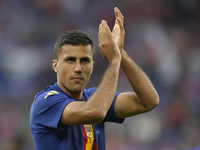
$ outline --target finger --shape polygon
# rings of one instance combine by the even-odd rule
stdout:
[[[122,30],[124,29],[124,25],[122,20],[118,17],[117,20],[118,23],[121,31]]]
[[[116,20],[115,21],[115,25],[119,25],[121,31],[125,30],[124,29],[124,17],[121,12],[116,6],[114,10],[115,12]]]
[[[122,23],[124,21],[124,17],[121,12],[116,6],[115,8],[115,14],[116,18],[119,17],[120,19],[121,21],[122,19]]]
[[[115,19],[115,24],[119,24],[119,21],[116,19],[119,18],[121,17],[119,12],[120,12],[118,8],[116,7],[115,6],[114,10],[116,21]]]
[[[118,14],[120,14],[119,17],[116,18],[116,24],[118,24],[120,28],[121,31],[125,30],[124,29],[124,17],[120,12],[118,8],[117,10]]]
[[[102,20],[99,26],[99,35],[102,33],[104,29],[107,24],[108,23],[104,20]]]
[[[119,10],[116,6],[114,9],[115,16],[116,18],[119,17],[119,13],[118,12]]]
[[[112,32],[113,32],[115,28],[119,25],[119,21],[117,19],[119,16],[117,11],[117,7],[114,8],[115,19],[116,17],[114,26],[112,30]]]
[[[99,26],[100,29],[102,26],[108,25],[106,24],[108,23],[104,20],[102,20]]]
[[[106,21],[104,20],[102,20],[101,23],[101,28],[104,28],[101,30],[105,29],[103,30],[109,30],[110,29],[109,26],[108,26]]]
[[[101,44],[107,41],[107,40],[111,40],[112,38],[112,34],[108,25],[107,26],[107,22],[104,20],[102,20],[100,25],[99,26],[99,30],[98,37],[99,35],[99,40],[101,43]]]
[[[101,24],[107,24],[107,23],[104,19],[103,21],[102,19]]]

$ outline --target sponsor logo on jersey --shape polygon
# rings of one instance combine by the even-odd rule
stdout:
[[[44,99],[46,99],[48,96],[56,94],[60,94],[56,91],[52,90],[53,91],[48,92]]]

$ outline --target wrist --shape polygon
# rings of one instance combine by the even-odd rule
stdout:
[[[109,62],[109,66],[116,66],[114,67],[119,66],[120,66],[121,62],[121,59],[119,58],[115,58],[110,61]]]

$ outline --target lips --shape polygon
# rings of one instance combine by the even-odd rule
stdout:
[[[79,81],[84,79],[80,76],[75,76],[71,78],[74,79],[72,80]]]
[[[81,79],[82,81],[82,77],[74,77],[71,79]]]

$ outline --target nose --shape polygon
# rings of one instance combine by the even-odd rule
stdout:
[[[80,62],[77,62],[75,67],[75,71],[74,69],[75,73],[81,73],[82,71],[81,65]]]

